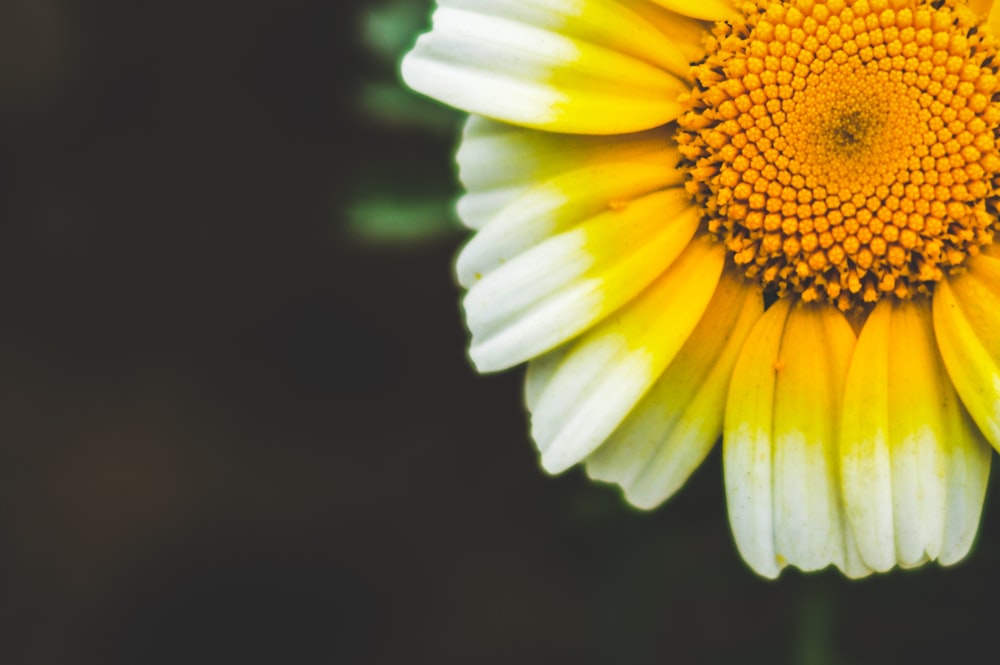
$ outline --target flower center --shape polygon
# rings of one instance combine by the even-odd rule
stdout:
[[[843,309],[862,308],[888,293],[903,298],[929,293],[936,280],[993,241],[1000,179],[1000,104],[992,100],[1000,85],[993,62],[997,44],[966,5],[948,0],[845,0],[773,2],[747,3],[742,21],[717,25],[708,44],[708,56],[692,68],[697,87],[685,101],[688,110],[680,117],[677,138],[689,175],[687,187],[708,213],[707,229],[725,243],[738,267],[778,297],[798,292],[805,301],[828,300]]]

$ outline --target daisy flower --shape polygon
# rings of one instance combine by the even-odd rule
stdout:
[[[475,366],[486,373],[527,363],[526,400],[543,468],[555,474],[582,462],[593,479],[618,483],[632,504],[651,509],[675,493],[721,437],[728,513],[738,551],[758,574],[775,578],[786,565],[809,571],[834,565],[851,578],[932,561],[949,566],[966,556],[977,532],[993,447],[1000,447],[1000,247],[994,244],[1000,172],[997,40],[1000,12],[989,0],[438,0],[432,28],[405,58],[401,70],[410,87],[470,114],[456,159],[466,192],[457,205],[462,221],[476,232],[456,261]]]

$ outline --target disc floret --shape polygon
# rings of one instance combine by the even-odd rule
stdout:
[[[677,136],[688,172],[688,190],[705,207],[707,228],[723,242],[742,271],[779,297],[796,292],[806,301],[827,300],[846,310],[863,307],[889,293],[901,298],[930,293],[934,282],[994,241],[999,158],[1000,105],[992,100],[1000,86],[994,62],[996,42],[966,5],[956,2],[919,2],[912,0],[834,0],[824,3],[796,1],[747,3],[742,20],[717,26],[707,45],[708,56],[691,70],[697,86],[688,98]]]

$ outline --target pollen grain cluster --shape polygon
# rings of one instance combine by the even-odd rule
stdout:
[[[906,0],[749,2],[742,21],[718,25],[708,45],[708,56],[692,70],[698,86],[685,101],[689,109],[680,117],[677,138],[689,174],[688,189],[707,211],[708,229],[725,243],[738,267],[779,296],[796,292],[806,301],[827,300],[846,310],[873,302],[888,292],[902,298],[929,291],[933,282],[993,241],[998,193],[1000,105],[992,99],[1000,89],[994,58],[997,43],[965,4]]]

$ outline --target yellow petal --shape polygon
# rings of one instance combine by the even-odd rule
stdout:
[[[723,0],[652,0],[657,4],[683,15],[708,21],[725,21],[734,19],[741,16],[732,3]]]
[[[987,17],[989,14],[993,4],[993,0],[968,0],[968,6],[980,17]]]
[[[1000,450],[1000,260],[989,256],[978,256],[967,261],[967,272],[944,279],[936,288],[933,307],[935,331],[941,355],[950,377],[964,404],[979,427],[996,449]]]
[[[1000,4],[994,0],[973,0],[969,5],[981,16],[985,16],[985,23],[994,36],[1000,38]]]
[[[672,11],[651,2],[641,2],[634,5],[633,10],[640,14],[670,40],[681,52],[687,62],[692,63],[701,60],[705,55],[704,41],[708,28],[706,23],[686,15]],[[678,73],[685,77],[689,75],[689,70]]]

